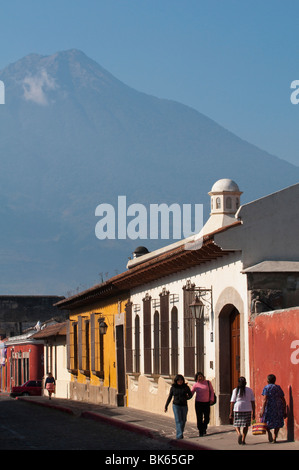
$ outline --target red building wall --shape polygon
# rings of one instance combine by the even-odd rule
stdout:
[[[4,376],[5,374],[5,380],[4,389],[9,392],[13,386],[21,385],[28,380],[42,380],[44,374],[43,359],[43,344],[26,343],[28,344],[17,344],[7,347],[7,353]]]
[[[262,397],[261,395],[263,388],[267,383],[267,376],[273,373],[276,377],[276,383],[281,386],[284,392],[288,407],[288,417],[285,421],[285,426],[280,432],[281,436],[290,440],[299,440],[299,307],[295,308],[260,314],[252,320],[249,325],[249,339],[250,361],[251,385],[255,393],[258,414],[262,404]]]

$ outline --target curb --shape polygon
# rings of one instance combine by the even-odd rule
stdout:
[[[186,450],[213,450],[208,447],[182,440],[170,439],[164,437],[137,424],[133,424],[122,421],[116,418],[112,418],[102,414],[89,411],[82,411],[78,417],[86,419],[92,419],[92,420],[104,422],[110,425],[132,432],[144,435],[144,436],[152,439],[161,440],[167,440],[171,446]],[[74,412],[71,408],[60,406],[62,405],[56,405],[52,403],[29,400],[23,397],[16,397],[16,399],[32,404],[54,409],[75,416]]]
[[[91,419],[103,422],[132,432],[138,433],[150,438],[154,439],[159,440],[163,439],[168,441],[170,445],[183,449],[188,450],[212,450],[212,449],[186,441],[173,439],[168,439],[145,428],[136,424],[127,423],[115,418],[111,418],[101,414],[87,411],[81,413],[81,418]]]
[[[118,419],[108,417],[99,413],[84,411],[86,412],[82,412],[80,416],[87,419],[92,419],[96,421],[100,421],[132,432],[136,432],[144,435],[145,436],[153,439],[156,438],[155,434],[151,431],[143,427],[136,424],[133,424],[122,421]]]
[[[16,397],[16,400],[24,401],[27,403],[28,403],[41,406],[55,409],[69,414],[74,415],[74,413],[70,408],[61,406],[62,405],[57,405],[50,403],[40,402],[32,400],[26,400],[26,398],[20,397]]]

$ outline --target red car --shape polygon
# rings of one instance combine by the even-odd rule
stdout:
[[[10,395],[13,397],[18,396],[41,396],[42,392],[42,383],[43,382],[39,381],[30,380],[23,384],[24,385],[12,387],[12,391]]]

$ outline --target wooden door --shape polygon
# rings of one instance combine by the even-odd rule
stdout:
[[[126,393],[125,376],[125,372],[124,349],[124,336],[123,325],[116,325],[116,347],[117,369],[117,406],[125,406],[124,399]]]
[[[238,379],[240,375],[240,315],[238,310],[234,308],[230,316],[230,340],[231,346],[230,350],[231,370],[231,390],[237,387],[238,383]]]

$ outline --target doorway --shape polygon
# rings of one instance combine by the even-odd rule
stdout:
[[[231,387],[231,391],[238,386],[238,380],[240,376],[240,314],[238,310],[234,308],[230,315],[230,369]]]
[[[226,304],[221,310],[219,316],[219,376],[219,417],[221,424],[228,424],[229,407],[232,390],[236,387],[240,373],[240,368],[241,364],[240,357],[241,344],[240,339],[240,311],[232,304]]]
[[[124,334],[123,325],[117,325],[115,329],[116,329],[116,348],[117,370],[117,406],[125,406],[126,385],[125,384],[125,372],[124,349]]]

